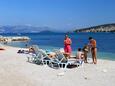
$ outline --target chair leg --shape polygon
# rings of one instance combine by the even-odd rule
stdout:
[[[45,62],[44,61],[43,59],[42,62],[43,66]]]
[[[60,63],[58,63],[58,67],[61,68]]]
[[[29,57],[27,57],[28,61],[29,63]]]
[[[84,62],[83,60],[81,65],[83,68]]]
[[[52,68],[53,68],[53,65],[51,61],[50,63]]]

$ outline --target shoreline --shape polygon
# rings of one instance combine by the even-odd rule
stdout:
[[[17,54],[17,50],[21,49],[23,48],[19,48],[10,46],[4,46],[5,50],[1,51],[0,52],[0,85],[3,86],[40,86],[77,86],[75,85],[82,86],[88,86],[92,84],[95,86],[115,86],[115,82],[114,84],[115,78],[115,69],[114,64],[115,66],[115,61],[105,60],[98,59],[98,61],[97,65],[91,64],[84,64],[84,66],[83,67],[67,69],[68,70],[60,69],[53,69],[47,66],[39,65],[34,64],[27,62],[27,55],[25,54]]]
[[[104,60],[115,61],[115,58],[107,58],[109,57],[109,55],[113,55],[111,56],[114,57],[115,54],[114,53],[106,52],[97,52],[97,59]],[[28,48],[20,47],[16,47],[18,46],[14,47],[16,46],[5,45],[0,43],[2,47],[3,45],[5,48],[8,47],[21,49],[27,50],[29,48],[27,47]],[[76,52],[77,51],[71,51],[73,52],[72,56],[74,56]],[[58,49],[60,49],[59,47]],[[90,56],[89,58],[91,58]],[[100,58],[98,58],[99,56]],[[43,47],[43,49],[44,49],[44,48]],[[47,49],[46,48],[46,50],[47,50]],[[101,56],[102,57],[100,57],[100,56]],[[104,57],[104,58],[103,59],[103,57]]]

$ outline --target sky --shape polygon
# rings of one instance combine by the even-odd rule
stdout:
[[[57,30],[56,29],[64,31],[69,30],[71,30],[77,28],[83,28],[93,26],[110,23],[115,23],[115,0],[0,0],[0,25],[29,25],[43,27],[45,26],[53,28],[53,30]]]

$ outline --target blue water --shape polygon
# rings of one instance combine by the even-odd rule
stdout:
[[[97,43],[98,53],[98,58],[105,59],[115,60],[115,33],[70,33],[69,35],[72,40],[72,48],[73,52],[76,52],[77,48],[81,47],[79,48],[82,48],[86,42],[87,44],[88,42],[88,37],[91,36],[95,39],[96,39]],[[25,34],[21,34],[21,36],[29,36],[31,39],[31,41],[27,42],[14,42],[7,44],[9,45],[19,47],[25,47],[26,43],[28,46],[31,45],[35,44],[39,45],[40,48],[45,49],[51,49],[49,50],[63,48],[63,42],[65,33],[40,33],[42,34],[38,33],[27,33]],[[7,36],[15,36],[18,34],[2,34],[0,35]]]

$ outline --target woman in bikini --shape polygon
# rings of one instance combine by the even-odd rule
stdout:
[[[96,44],[96,40],[91,37],[89,37],[89,41],[91,49],[92,57],[94,65],[95,64],[97,64],[97,51]]]

